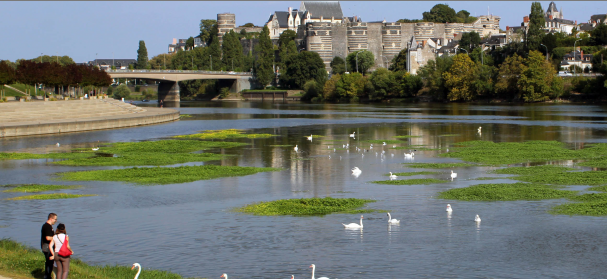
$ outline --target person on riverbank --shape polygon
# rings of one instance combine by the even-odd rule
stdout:
[[[54,237],[50,244],[52,248],[53,244],[55,248],[50,251],[54,253],[53,254],[54,258],[57,265],[57,279],[67,279],[68,271],[69,273],[70,256],[64,257],[58,254],[60,250],[63,245],[67,245],[67,248],[73,253],[73,251],[70,246],[69,241],[69,237],[66,233],[66,229],[64,224],[58,224]]]
[[[52,226],[56,223],[57,219],[57,214],[51,212],[48,216],[47,221],[43,225],[41,231],[41,249],[45,257],[44,279],[51,279],[51,275],[53,270],[54,260],[53,255],[51,251],[50,244],[53,239],[54,234]]]

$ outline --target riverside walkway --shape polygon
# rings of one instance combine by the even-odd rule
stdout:
[[[131,127],[179,120],[179,111],[165,108],[142,108],[116,100],[115,99],[94,99],[59,101],[40,101],[0,103],[0,138],[21,136],[53,134],[75,132]]]

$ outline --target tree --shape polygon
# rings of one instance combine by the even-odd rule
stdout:
[[[148,62],[151,67],[151,69],[175,69],[171,66],[172,64],[172,59],[175,55],[175,53],[171,53],[173,54],[160,54],[151,58]]]
[[[449,70],[453,62],[453,56],[443,55],[433,60],[429,60],[427,64],[421,67],[417,72],[419,76],[423,78],[426,87],[431,95],[437,100],[445,100],[447,97],[447,89],[445,85],[445,81],[442,74]]]
[[[244,62],[243,49],[237,34],[232,30],[231,30],[225,34],[223,38],[223,43],[222,48],[223,52],[222,61],[225,66],[232,71],[236,70],[241,71]]]
[[[540,2],[533,2],[531,6],[531,12],[529,16],[529,26],[527,34],[526,45],[528,50],[538,50],[542,41],[544,34],[545,20],[544,16],[545,16]]]
[[[186,49],[190,49],[194,48],[194,39],[193,37],[189,37],[186,41]]]
[[[3,60],[4,61],[0,61],[0,84],[2,85],[2,89],[4,89],[4,85],[7,84],[11,84],[15,82],[16,78],[16,74],[15,70],[8,62]],[[3,100],[0,98],[1,102]],[[0,95],[0,97],[4,96]]]
[[[480,45],[481,41],[480,35],[478,33],[473,31],[468,33],[463,33],[461,39],[459,43],[459,46],[469,52],[473,49]]]
[[[254,27],[256,26],[252,23],[246,23],[243,25],[239,27]]]
[[[127,98],[130,96],[131,92],[127,85],[123,84],[121,84],[114,90],[113,95],[112,97],[115,99]]]
[[[271,40],[269,36],[269,28],[265,24],[259,38],[259,42],[256,48],[258,55],[256,65],[255,75],[257,79],[263,87],[265,89],[267,85],[271,82],[274,76],[273,70],[274,54],[273,46]]]
[[[279,55],[280,61],[278,61],[277,66],[282,70],[286,67],[285,63],[290,56],[298,53],[297,47],[294,40],[296,36],[295,31],[291,30],[285,30],[280,36],[278,40],[279,51]]]
[[[357,70],[364,75],[370,68],[374,66],[375,60],[373,53],[369,51],[365,50],[360,50],[349,54],[346,58],[348,63],[349,69],[353,69],[350,71],[355,71]]]
[[[437,4],[428,12],[423,12],[423,20],[426,21],[438,23],[445,23],[450,22],[452,23],[457,22],[455,10],[451,8],[446,4]]]
[[[407,71],[407,55],[408,49],[406,48],[400,51],[398,55],[393,58],[390,64],[389,69],[389,70],[394,71]]]
[[[607,25],[603,23],[597,25],[595,29],[591,32],[592,36],[593,42],[596,45],[607,45]]]
[[[202,19],[200,22],[199,26],[200,30],[200,34],[198,36],[201,40],[202,42],[206,43],[207,46],[210,45],[212,35],[217,33],[217,21],[213,19]]]
[[[527,68],[524,63],[524,59],[520,56],[516,54],[512,55],[514,56],[507,57],[505,61],[500,65],[498,75],[497,81],[495,85],[496,95],[503,98],[507,98],[505,97],[520,99],[521,93],[520,85],[518,83],[519,78],[522,74]]]
[[[371,74],[370,79],[373,86],[374,92],[371,94],[369,94],[369,100],[382,100],[388,97],[395,97],[398,90],[395,76],[392,72],[387,69],[383,68],[379,68]]]
[[[343,100],[356,100],[361,97],[365,97],[365,86],[368,80],[362,74],[358,73],[353,73],[351,74],[337,75],[341,78],[335,83],[335,98]]]
[[[338,56],[336,56],[332,61],[330,64],[331,68],[331,72],[333,75],[338,74],[344,74],[346,70],[345,69],[345,60]]]
[[[520,78],[517,83],[521,90],[523,98],[525,102],[532,102],[545,101],[549,99],[551,94],[554,96],[559,94],[562,90],[562,79],[556,76],[556,72],[549,62],[545,61],[544,57],[540,51],[531,51],[528,58],[525,61],[526,69],[521,74]]]
[[[208,50],[208,55],[210,55],[209,68],[211,70],[221,70],[222,66],[221,60],[222,54],[221,45],[219,41],[217,24],[215,24],[210,31],[209,38]]]
[[[404,71],[395,72],[396,79],[400,97],[409,97],[414,96],[422,89],[423,85],[422,78],[418,75],[412,75],[408,72]]]
[[[315,80],[318,85],[324,85],[327,77],[324,63],[317,52],[304,51],[290,57],[286,62],[286,70],[284,74],[281,74],[281,83],[292,88],[302,88],[307,81],[311,80]]]
[[[475,69],[475,65],[468,55],[460,53],[453,58],[453,63],[449,70],[443,74],[446,87],[449,91],[447,96],[448,100],[453,101],[463,100],[468,101],[473,99],[473,84],[475,77],[474,71]]]
[[[139,48],[137,52],[137,59],[136,68],[139,69],[147,69],[148,67],[148,56],[147,49],[143,40],[139,40]]]

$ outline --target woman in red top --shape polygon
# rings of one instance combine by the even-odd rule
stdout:
[[[68,271],[69,273],[69,268],[70,256],[64,257],[60,256],[58,252],[59,252],[63,244],[63,243],[67,242],[67,248],[73,253],[73,251],[70,246],[69,242],[69,238],[66,233],[65,225],[60,223],[57,227],[55,234],[49,246],[53,247],[54,244],[54,249],[51,249],[51,252],[57,265],[57,279],[67,279]]]

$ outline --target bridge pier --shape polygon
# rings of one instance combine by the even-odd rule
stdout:
[[[161,81],[158,86],[158,101],[163,101],[163,103],[174,102],[180,102],[180,90],[178,82],[172,81]]]

